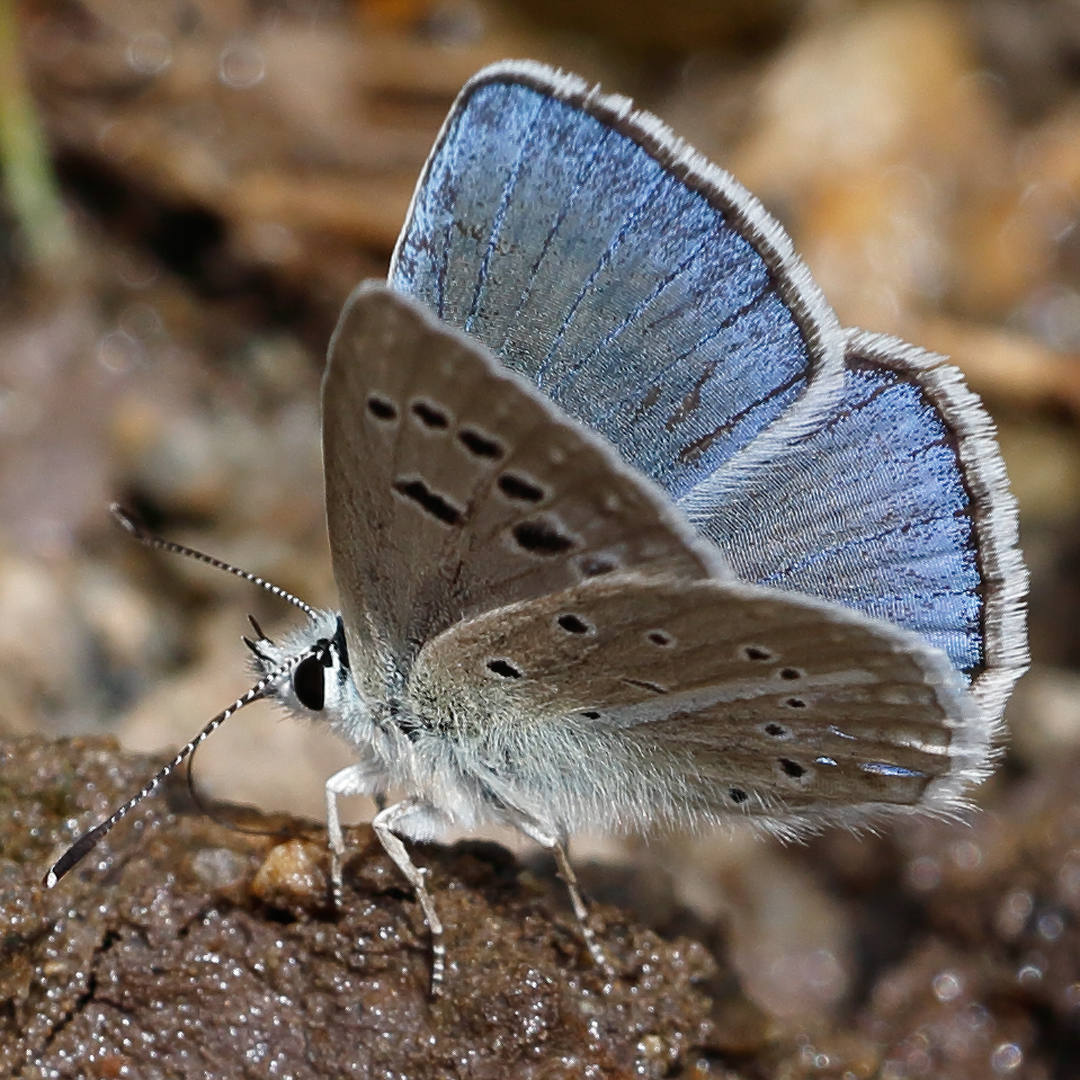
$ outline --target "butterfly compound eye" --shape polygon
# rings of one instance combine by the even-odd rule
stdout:
[[[295,669],[292,678],[294,692],[301,705],[313,711],[322,711],[325,701],[324,666],[318,657],[310,656],[299,663]]]

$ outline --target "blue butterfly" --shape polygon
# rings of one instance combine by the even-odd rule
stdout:
[[[954,814],[992,766],[1005,700],[1026,664],[1025,571],[1017,546],[1015,509],[990,421],[955,369],[938,357],[892,338],[842,329],[780,227],[745,189],[627,102],[532,62],[488,67],[462,89],[422,175],[385,284],[364,282],[348,301],[332,341],[323,390],[323,441],[328,529],[341,610],[320,612],[268,585],[303,610],[310,622],[281,641],[250,641],[259,682],[220,715],[132,800],[76,843],[48,874],[50,886],[223,720],[254,699],[273,697],[297,715],[329,722],[360,758],[326,782],[332,880],[340,900],[344,847],[337,797],[399,789],[404,796],[374,817],[375,833],[415,890],[434,938],[433,989],[443,978],[444,954],[437,908],[402,840],[492,821],[513,825],[554,852],[594,958],[604,965],[565,853],[569,833],[587,827],[624,831],[745,819],[781,836],[915,812]],[[121,517],[144,541],[207,558],[150,536]]]

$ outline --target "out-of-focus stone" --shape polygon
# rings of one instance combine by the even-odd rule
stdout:
[[[105,365],[97,349],[104,331],[102,317],[85,295],[74,293],[54,298],[50,310],[19,311],[19,320],[7,322],[0,357],[0,529],[9,544],[36,555],[63,556],[74,547],[79,528],[105,500],[108,468],[103,450],[106,444],[106,404],[123,379]]]
[[[651,56],[673,53],[677,55],[698,50],[714,50],[723,54],[753,52],[779,40],[799,15],[800,5],[796,0],[728,0],[721,4],[708,0],[685,0],[675,5],[659,0],[590,0],[584,3],[573,0],[525,0],[517,5],[525,14],[547,28],[565,33],[567,29],[590,32],[606,40]]]
[[[1053,767],[1063,753],[1068,754],[1080,743],[1080,676],[1076,672],[1039,665],[1033,668],[1018,685],[1010,704],[1011,738],[1010,749],[1022,757],[1026,765],[1035,768]]]
[[[881,1058],[881,1076],[946,1076],[960,1080],[981,1080],[995,1076],[1015,1076],[1034,1079],[1051,1076],[1047,1062],[1036,1048],[1037,1026],[1022,1006],[1008,1002],[1008,981],[1003,970],[983,956],[944,947],[939,943],[927,943],[899,968],[888,974],[875,989],[872,1018],[868,1023],[869,1033],[886,1049]]]
[[[1024,410],[1049,408],[1064,409],[1080,417],[1080,364],[1075,356],[1063,355],[1026,335],[1005,329],[956,319],[934,317],[920,321],[912,336],[925,347],[948,356],[965,372],[973,389],[993,401],[999,401]],[[1064,494],[1075,489],[1064,488]]]
[[[770,1016],[788,1018],[829,1015],[842,1005],[852,984],[854,959],[845,918],[811,873],[785,857],[782,850],[745,829],[735,835],[673,842],[667,858],[683,867],[687,881],[679,881],[681,893],[701,915],[721,921],[728,929],[727,948],[746,995]]]
[[[866,998],[855,1025],[879,1050],[878,1076],[1051,1077],[1071,1060],[1080,1005],[1080,944],[1080,813],[1075,776],[1080,763],[1074,754],[1042,767],[1029,781],[997,795],[994,810],[973,815],[966,831],[948,823],[914,819],[887,839],[858,841],[836,833],[816,841],[804,857],[842,893],[866,963]]]
[[[1018,3],[1013,0],[974,0],[966,5],[974,39],[978,42],[982,56],[999,78],[1001,91],[1019,117],[1028,118],[1040,115],[1076,90],[1075,61],[1080,49],[1080,17],[1073,0],[1043,0],[1037,3]]]

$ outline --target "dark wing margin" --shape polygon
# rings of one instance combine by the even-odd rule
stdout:
[[[847,339],[845,393],[828,418],[810,432],[786,439],[781,424],[728,468],[680,501],[693,522],[726,553],[742,579],[824,597],[915,631],[945,651],[968,680],[990,723],[997,723],[1012,687],[1028,665],[1025,604],[1028,578],[1017,543],[1017,512],[990,418],[957,369],[941,357],[892,337],[852,331]]]

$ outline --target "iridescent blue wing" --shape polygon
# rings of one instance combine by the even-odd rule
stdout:
[[[479,337],[508,365],[525,374],[573,415],[611,439],[625,459],[660,483],[725,554],[743,579],[830,599],[921,633],[965,673],[989,716],[997,716],[1027,657],[1022,606],[1027,581],[1016,543],[1015,511],[989,422],[955,370],[909,345],[868,335],[844,334],[779,227],[737,182],[690,151],[653,118],[536,64],[503,64],[483,71],[462,91],[422,177],[390,271],[392,284],[429,302],[444,319]]]
[[[532,62],[495,64],[472,79],[456,101],[421,178],[391,266],[390,284],[428,303],[442,319],[479,339],[510,367],[531,379],[564,410],[607,437],[627,460],[677,497],[707,477],[781,415],[790,425],[817,414],[840,388],[843,340],[833,313],[825,303],[780,227],[742,185],[686,147],[652,116],[634,111],[628,99],[600,95],[581,81]]]
[[[681,500],[692,521],[726,553],[738,575],[745,580],[833,600],[919,633],[944,651],[970,682],[987,715],[996,718],[1027,660],[1023,605],[1027,577],[1016,543],[1016,511],[989,418],[956,369],[941,358],[890,337],[854,332],[849,336],[844,394],[826,420],[815,429],[788,440],[779,430],[765,436],[727,469]]]

